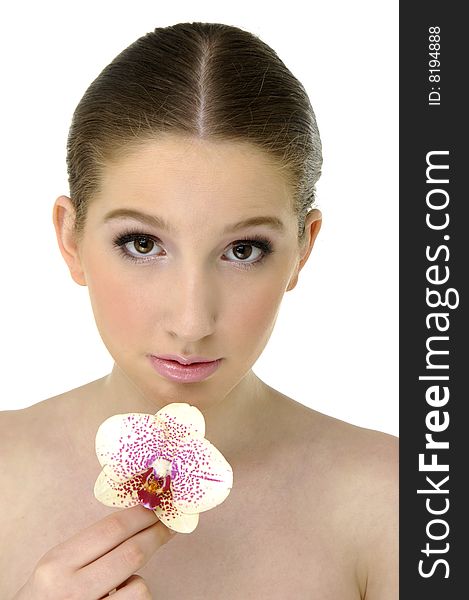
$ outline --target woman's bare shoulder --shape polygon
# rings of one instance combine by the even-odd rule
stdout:
[[[40,430],[42,434],[53,430],[51,426],[41,428],[43,424],[53,425],[55,423],[63,425],[80,413],[83,402],[93,394],[101,380],[96,380],[36,402],[25,408],[12,410],[0,411],[0,432],[1,436],[0,443],[7,444],[6,440],[12,437],[16,439],[19,437],[25,440],[35,437],[35,442],[39,442],[37,434]]]
[[[369,503],[375,502],[379,505],[390,497],[391,493],[397,491],[398,477],[399,439],[391,434],[355,425],[314,410],[292,399],[282,395],[284,402],[282,426],[290,439],[294,440],[298,451],[302,452],[304,460],[309,461],[315,472],[319,470],[327,474],[328,484],[335,487],[341,494],[350,496],[349,503],[354,498],[362,503],[366,495]]]
[[[42,400],[24,408],[0,411],[0,476],[3,481],[10,481],[11,485],[5,486],[5,490],[0,499],[0,516],[9,514],[15,505],[21,506],[21,500],[17,497],[18,493],[39,484],[42,479],[47,479],[53,469],[60,465],[62,458],[68,459],[73,449],[74,413],[70,409],[75,397],[74,389],[58,395]]]
[[[398,540],[399,518],[399,439],[389,434],[356,426],[333,419],[327,419],[326,438],[329,442],[336,469],[334,486],[343,506],[344,526],[350,539],[355,541],[357,559],[356,571],[363,593],[362,597],[368,600],[392,600],[398,596]]]
[[[307,444],[317,452],[321,449],[321,454],[325,459],[329,458],[345,470],[350,469],[357,475],[356,468],[361,468],[363,476],[374,476],[385,471],[396,474],[399,441],[396,436],[377,430],[361,427],[317,411],[273,389],[273,403],[278,407],[275,412],[275,419],[280,423],[282,428],[291,438],[299,441],[302,445]]]
[[[16,503],[16,495],[18,488],[15,482],[20,481],[30,473],[34,455],[34,440],[35,435],[33,424],[34,418],[30,407],[13,410],[0,411],[0,477],[2,481],[11,483],[4,486],[0,500],[0,522],[2,522],[2,515],[6,516]]]
[[[390,600],[397,597],[398,575],[398,539],[399,441],[397,437],[383,432],[357,426],[313,410],[289,398],[284,396],[284,407],[289,437],[296,440],[296,453],[300,453],[304,466],[303,472],[308,495],[311,499],[320,492],[324,496],[325,517],[337,542],[348,555],[356,556],[356,576],[360,584],[362,597],[368,600]]]
[[[1,466],[2,470],[11,468],[15,470],[20,467],[21,460],[25,457],[28,450],[32,450],[40,445],[41,435],[46,433],[41,423],[48,421],[48,414],[50,414],[50,404],[49,400],[23,408],[0,411],[0,454],[2,457]]]
[[[321,423],[321,441],[329,450],[335,461],[342,466],[344,473],[349,471],[351,476],[362,487],[377,480],[382,481],[383,477],[395,480],[397,472],[399,449],[399,441],[396,436],[380,431],[355,425],[330,416],[316,413],[316,417]]]
[[[398,542],[399,518],[399,442],[397,437],[382,432],[351,426],[337,425],[337,432],[343,431],[343,449],[337,449],[337,455],[342,458],[341,480],[337,483],[343,499],[347,504],[348,523],[350,537],[356,540],[357,554],[357,579],[362,582],[363,596],[367,600],[392,600],[398,596]]]
[[[76,397],[78,388],[39,401],[24,408],[0,411],[0,454],[4,459],[1,466],[6,469],[10,464],[16,469],[23,458],[31,452],[42,452],[56,442],[57,434],[63,434],[67,427],[72,406]]]
[[[33,430],[37,431],[38,425],[44,420],[49,420],[54,413],[54,409],[60,406],[60,399],[67,396],[71,392],[67,392],[63,394],[42,400],[23,408],[0,411],[0,443],[6,451],[10,446],[10,441],[14,440],[19,441],[26,441],[31,438],[31,434]],[[13,444],[11,450],[15,449]]]
[[[30,432],[34,419],[32,412],[32,407],[0,411],[0,453],[3,459],[1,464],[5,467],[6,459],[16,453],[21,446],[30,439]]]

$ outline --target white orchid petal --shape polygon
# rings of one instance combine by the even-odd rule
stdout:
[[[158,518],[169,528],[180,533],[191,533],[197,527],[199,520],[199,514],[185,514],[175,506],[170,492],[167,492],[161,495],[161,502],[160,506],[156,507],[154,511]]]
[[[101,466],[105,467],[107,474],[117,481],[125,481],[148,468],[155,459],[160,456],[166,444],[165,433],[159,420],[153,415],[138,413],[129,413],[111,416],[100,425],[96,437],[96,453]]]
[[[219,450],[207,440],[193,438],[188,440],[178,448],[177,454],[172,463],[171,476],[171,486],[174,504],[183,512],[189,514],[200,513],[215,507],[224,501],[228,495],[233,485],[233,472],[231,467]]]
[[[152,510],[166,526],[181,533],[191,533],[197,526],[200,513],[215,507],[225,500],[234,484],[232,468],[218,449],[205,439],[205,423],[203,415],[197,408],[186,403],[173,403],[164,407],[154,415],[135,413],[116,415],[103,422],[99,428],[96,437],[96,453],[103,468],[95,484],[95,497],[108,506],[123,508],[141,504]]]
[[[187,403],[172,403],[165,406],[157,412],[155,416],[165,424],[169,439],[174,441],[181,440],[189,436],[203,438],[205,435],[205,421],[203,415],[199,409]]]
[[[124,482],[115,482],[104,470],[99,474],[94,487],[94,495],[98,500],[107,506],[122,508],[126,508],[134,506],[139,503],[137,492],[143,487],[146,477],[142,474],[136,476]]]

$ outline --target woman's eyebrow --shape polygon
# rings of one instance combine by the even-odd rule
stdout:
[[[103,223],[116,219],[131,218],[151,226],[173,233],[174,231],[173,227],[162,218],[156,215],[152,215],[138,211],[134,209],[120,208],[107,212],[103,219]],[[249,226],[264,225],[280,232],[285,232],[285,225],[277,216],[256,216],[245,219],[233,224],[229,225],[224,229],[223,233],[229,233]]]

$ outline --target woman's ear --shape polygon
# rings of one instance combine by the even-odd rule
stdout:
[[[311,252],[322,223],[322,215],[319,209],[312,209],[307,215],[305,221],[305,226],[304,239],[300,247],[300,256],[294,272],[287,287],[286,292],[294,289],[298,281],[298,277],[299,273],[305,264]]]
[[[54,204],[53,211],[53,222],[55,229],[60,251],[70,271],[73,280],[80,285],[86,286],[86,281],[81,262],[79,247],[76,241],[76,236],[73,229],[75,221],[75,210],[69,197],[63,195],[58,197]]]

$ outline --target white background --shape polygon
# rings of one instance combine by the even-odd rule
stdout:
[[[272,387],[315,409],[351,423],[398,435],[398,3],[365,1],[215,2],[97,1],[83,0],[74,2],[19,2],[0,9],[0,27],[2,148],[1,339],[2,390],[0,409],[18,409],[102,377],[112,369],[112,361],[96,329],[86,288],[75,285],[59,252],[52,223],[52,207],[56,197],[68,193],[65,157],[66,138],[74,108],[93,79],[125,47],[152,29],[182,21],[224,22],[251,31],[269,44],[306,88],[315,111],[323,144],[324,166],[316,191],[324,222],[315,247],[295,289],[285,295],[274,332],[253,370]]]

